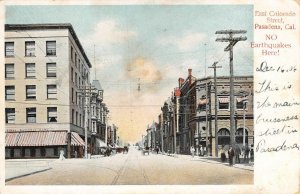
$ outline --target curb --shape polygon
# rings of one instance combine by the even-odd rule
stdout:
[[[7,182],[17,178],[19,178],[27,176],[38,173],[46,171],[52,169],[50,166],[49,168],[48,168],[41,170],[28,173],[27,173],[13,177],[5,179],[5,182]]]

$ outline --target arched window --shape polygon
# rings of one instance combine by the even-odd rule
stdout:
[[[218,145],[229,145],[230,143],[230,132],[229,130],[225,128],[221,128],[218,132]]]
[[[243,142],[243,128],[238,128],[236,131],[235,135],[236,137],[236,143],[238,144],[242,144]],[[248,132],[246,128],[245,131],[245,143],[248,143]]]

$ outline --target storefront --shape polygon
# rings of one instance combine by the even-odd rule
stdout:
[[[9,159],[14,158],[58,158],[61,150],[63,150],[66,158],[67,154],[67,144],[68,144],[67,140],[68,132],[66,131],[22,131],[20,132],[6,132],[5,141],[6,146],[5,147],[5,158]],[[84,148],[84,142],[78,134],[72,131],[71,136],[71,155],[75,155],[75,151],[77,152],[77,156],[80,157],[83,152]]]

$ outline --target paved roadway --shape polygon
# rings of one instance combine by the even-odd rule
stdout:
[[[164,185],[175,184],[193,185],[212,184],[253,184],[253,179],[254,173],[251,171],[230,167],[226,164],[216,164],[198,160],[200,159],[190,157],[176,158],[159,154],[160,155],[153,154],[142,156],[141,152],[131,147],[128,154],[119,154],[109,157],[104,157],[96,159],[70,159],[62,161],[56,160],[50,164],[51,170],[46,171],[14,179],[6,182],[6,185],[146,185],[148,184],[153,185],[160,184]]]

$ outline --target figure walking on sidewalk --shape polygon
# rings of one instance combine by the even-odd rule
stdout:
[[[64,160],[65,159],[64,154],[64,150],[60,150],[60,155],[59,159],[62,160]]]
[[[244,154],[244,163],[247,163],[245,162],[249,163],[249,154],[250,150],[248,144],[246,144],[245,148],[244,151],[245,149]]]
[[[226,158],[224,147],[224,144],[221,149],[221,153],[220,151],[221,155],[221,161],[224,162],[225,162]]]
[[[232,166],[233,164],[233,158],[235,154],[233,149],[232,146],[230,146],[228,151],[229,165]]]
[[[190,150],[192,157],[194,157],[195,151],[195,149],[192,145],[190,149]]]

